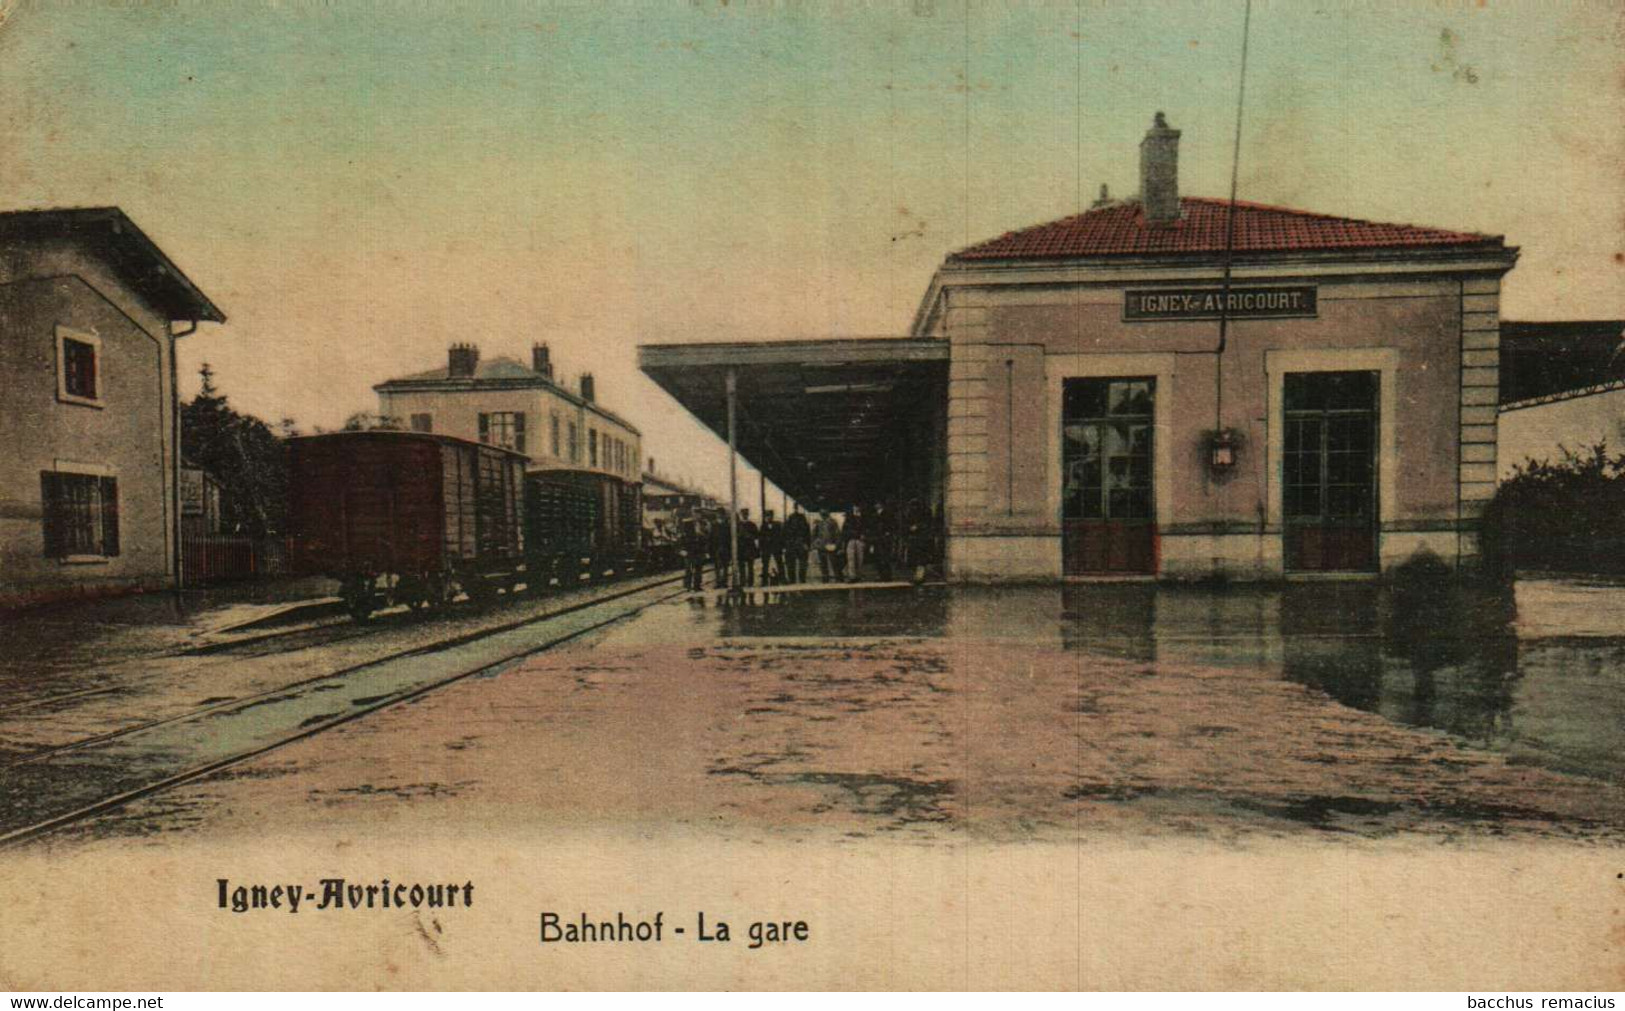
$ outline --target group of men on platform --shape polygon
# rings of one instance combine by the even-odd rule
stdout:
[[[880,581],[890,581],[899,569],[917,582],[924,580],[928,566],[938,563],[940,520],[916,501],[901,511],[880,503],[866,508],[854,505],[845,514],[844,522],[823,508],[811,519],[797,505],[782,522],[766,509],[760,526],[752,518],[750,509],[740,509],[738,519],[739,582],[748,587],[797,584],[808,582],[809,557],[816,557],[821,582],[859,582],[866,564],[872,563]],[[733,565],[734,534],[725,514],[710,521],[695,519],[683,523],[680,547],[685,567],[685,589],[703,590],[705,564],[712,564],[715,588],[729,587]]]

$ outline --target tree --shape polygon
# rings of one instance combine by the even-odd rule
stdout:
[[[341,430],[346,432],[365,431],[397,431],[402,429],[400,419],[392,416],[376,414],[365,411],[352,413],[345,421]]]
[[[227,527],[257,537],[278,535],[283,531],[286,511],[287,476],[284,444],[271,427],[257,417],[237,412],[216,386],[214,369],[206,362],[199,369],[202,382],[198,395],[181,407],[182,452],[184,461],[209,473],[222,484],[222,520]],[[283,419],[284,431],[292,431],[292,419]]]

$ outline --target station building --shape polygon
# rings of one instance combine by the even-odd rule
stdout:
[[[180,475],[175,344],[203,321],[224,322],[224,315],[120,209],[111,207],[0,212],[0,374],[6,387],[0,403],[0,606],[167,587],[180,572]]]
[[[1476,523],[1496,485],[1500,286],[1518,253],[1498,236],[1337,217],[1278,207],[1179,195],[1178,133],[1158,117],[1142,143],[1140,196],[1099,202],[1080,214],[1003,235],[950,254],[929,283],[908,339],[756,345],[662,345],[643,348],[643,369],[717,431],[728,374],[737,412],[777,418],[786,431],[735,445],[774,481],[808,503],[870,502],[899,484],[942,505],[949,578],[974,581],[1082,578],[1262,579],[1373,575],[1423,554],[1460,566],[1477,558]],[[832,430],[831,454],[795,453],[792,432],[810,418]],[[865,493],[819,485],[823,470],[869,476]],[[848,366],[837,383],[796,378],[817,364]],[[834,389],[845,390],[845,416],[819,412]],[[889,426],[873,439],[844,439],[878,420]],[[872,343],[867,359],[849,349]]]
[[[503,356],[482,360],[477,345],[461,343],[450,346],[445,367],[387,380],[373,387],[379,398],[379,413],[414,431],[437,433],[499,446],[528,455],[531,469],[566,469],[606,473],[637,484],[641,471],[641,434],[636,427],[597,402],[594,378],[589,372],[580,377],[577,391],[568,390],[556,380],[548,345],[534,344],[530,364]]]

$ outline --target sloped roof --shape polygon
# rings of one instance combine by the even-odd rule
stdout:
[[[641,435],[639,428],[595,400],[588,401],[517,359],[503,355],[477,361],[474,376],[450,376],[449,362],[446,366],[393,378],[374,385],[373,389],[379,392],[432,391],[475,391],[485,389],[518,389],[545,388],[567,401],[581,406],[620,425],[632,433]]]
[[[1072,216],[1009,233],[950,254],[949,261],[1200,254],[1222,253],[1226,247],[1229,201],[1188,196],[1181,200],[1182,217],[1170,225],[1147,225],[1139,202],[1115,203]],[[1387,224],[1241,201],[1235,203],[1234,250],[1239,253],[1461,246],[1500,248],[1503,237],[1403,224]]]
[[[0,251],[45,239],[66,237],[77,240],[108,261],[126,282],[172,320],[225,322],[225,314],[142,232],[118,206],[7,211],[0,213]]]

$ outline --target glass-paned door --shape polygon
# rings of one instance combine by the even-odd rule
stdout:
[[[1377,564],[1377,443],[1379,373],[1372,371],[1289,373],[1284,378],[1284,447],[1282,484],[1287,569],[1299,571],[1371,571]]]
[[[1062,498],[1063,564],[1067,575],[1155,572],[1156,529],[1152,489],[1155,380],[1150,378],[1068,379],[1063,387]]]

